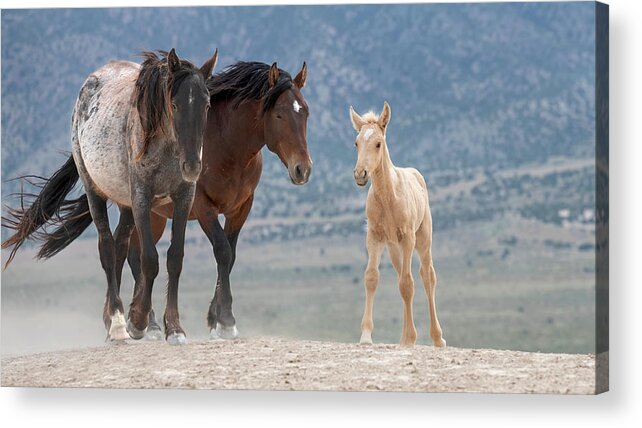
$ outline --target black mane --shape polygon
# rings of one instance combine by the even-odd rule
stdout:
[[[199,69],[188,61],[180,59],[180,68],[172,73],[168,73],[167,60],[168,52],[160,50],[156,52],[146,51],[141,53],[143,60],[135,88],[135,95],[137,107],[144,133],[144,142],[142,151],[136,156],[140,158],[145,152],[151,140],[162,133],[167,133],[167,127],[171,125],[172,119],[171,98],[175,96],[182,82],[189,76],[199,73]]]
[[[241,61],[230,66],[208,79],[207,86],[210,93],[211,100],[228,99],[234,103],[234,108],[247,101],[256,101],[264,99],[263,109],[264,113],[273,108],[279,96],[284,92],[292,87],[293,83],[290,74],[283,70],[279,69],[279,77],[274,87],[269,88],[268,78],[269,64],[257,62],[245,62]]]

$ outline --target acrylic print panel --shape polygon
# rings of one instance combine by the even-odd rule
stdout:
[[[453,4],[2,10],[2,141],[3,265],[18,248],[2,276],[2,386],[177,388],[289,390],[546,393],[592,394],[608,390],[608,6],[592,2]],[[172,201],[175,187],[196,190],[183,244]],[[153,178],[185,170],[190,153],[198,157],[201,132],[203,144],[200,178],[197,185]],[[139,72],[140,50],[172,50],[194,68],[161,53]],[[170,155],[147,178],[134,175],[165,147]],[[206,63],[216,48],[220,50],[213,77],[205,85]],[[196,99],[190,85],[208,91],[209,97]],[[145,153],[138,150],[146,129],[151,130]],[[206,117],[193,103],[211,104]]]

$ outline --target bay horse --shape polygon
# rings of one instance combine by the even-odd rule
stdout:
[[[362,318],[360,344],[372,344],[374,296],[379,282],[379,266],[382,252],[386,246],[394,268],[398,275],[398,284],[404,307],[404,320],[400,344],[404,346],[412,346],[416,343],[417,332],[414,324],[412,305],[414,290],[414,283],[412,275],[412,251],[417,250],[421,263],[420,272],[429,306],[430,324],[430,335],[435,346],[440,347],[446,346],[437,316],[435,302],[436,275],[431,255],[432,235],[432,220],[426,182],[422,175],[415,168],[400,168],[393,165],[387,147],[386,132],[391,116],[391,108],[385,101],[381,115],[369,112],[360,117],[350,106],[350,117],[354,128],[358,133],[355,143],[358,156],[353,175],[358,186],[365,186],[371,176],[373,181],[366,200],[368,262],[364,277],[366,295],[364,313]]]
[[[126,61],[112,61],[90,74],[82,86],[72,116],[72,156],[44,185],[40,194],[29,208],[9,210],[12,218],[7,224],[17,232],[2,244],[3,248],[13,247],[7,265],[25,239],[58,215],[77,223],[82,216],[88,226],[93,220],[98,231],[100,261],[108,284],[103,316],[110,340],[121,340],[142,337],[151,307],[151,295],[153,283],[159,271],[157,250],[150,220],[152,209],[171,200],[173,205],[172,237],[167,264],[169,276],[165,317],[166,337],[170,344],[185,343],[185,335],[180,325],[177,303],[178,284],[183,261],[185,228],[194,197],[197,179],[202,169],[203,134],[210,102],[206,83],[217,61],[218,51],[199,69],[187,61],[179,59],[174,49],[167,52],[144,52],[142,65]],[[134,226],[142,243],[140,255],[141,274],[136,278],[136,293],[130,306],[128,323],[126,327],[122,302],[119,296],[123,260],[119,260]],[[119,225],[113,235],[110,229],[107,208],[107,201],[115,202],[120,208]],[[80,198],[69,202],[64,199],[77,182],[79,177],[86,193]],[[59,236],[67,225],[63,225],[54,236]]]
[[[294,78],[275,64],[269,65],[258,62],[237,62],[214,76],[206,82],[210,93],[211,108],[208,114],[203,145],[203,167],[196,186],[194,202],[189,216],[190,220],[196,219],[212,245],[218,270],[215,291],[206,316],[212,338],[234,339],[239,335],[232,309],[230,276],[236,257],[236,247],[239,234],[251,210],[255,191],[262,173],[262,150],[264,146],[277,155],[287,169],[291,183],[301,186],[308,181],[313,163],[307,151],[306,132],[309,109],[301,91],[305,85],[308,69],[305,63]],[[43,236],[44,243],[38,254],[39,258],[50,258],[66,247],[91,224],[91,217],[84,213],[85,200],[82,196],[77,200],[66,201],[57,229]],[[134,232],[129,243],[129,252],[126,244],[117,247],[117,268],[121,271],[126,257],[136,281],[135,296],[141,273],[140,258],[140,241]],[[162,235],[167,219],[173,216],[172,202],[153,207],[151,218],[152,242],[157,242]],[[155,340],[163,336],[152,309],[149,314],[146,338]],[[130,230],[119,224],[117,231],[122,231],[122,242],[126,243]],[[225,216],[224,227],[218,220],[219,213]]]

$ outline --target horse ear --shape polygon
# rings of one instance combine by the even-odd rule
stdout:
[[[357,114],[354,110],[352,106],[350,106],[350,118],[354,128],[357,132],[361,132],[360,131],[365,122],[364,121],[361,116]]]
[[[218,57],[218,48],[217,48],[214,54],[210,59],[206,61],[200,69],[200,71],[204,78],[206,80],[210,78],[215,67],[217,63]]]
[[[294,84],[300,89],[302,89],[305,85],[306,80],[307,76],[307,66],[305,60],[302,67],[302,68],[299,72],[294,79]]]
[[[391,110],[389,105],[387,101],[384,101],[383,111],[379,117],[378,122],[381,128],[385,131],[386,128],[390,120],[391,116]]]
[[[167,63],[169,71],[172,72],[177,71],[180,66],[180,61],[178,57],[174,48],[172,48],[168,54],[167,57]]]
[[[268,79],[269,87],[271,88],[275,86],[278,80],[279,76],[279,70],[276,62],[274,62],[270,68],[268,72]]]

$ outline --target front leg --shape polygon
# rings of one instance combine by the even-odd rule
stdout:
[[[135,293],[130,306],[128,325],[128,332],[133,339],[140,339],[144,336],[147,329],[149,316],[151,309],[151,302],[153,283],[159,271],[158,255],[153,237],[150,217],[153,196],[151,192],[136,183],[132,176],[132,190],[133,200],[132,209],[135,223],[138,233],[138,238],[141,245],[140,265],[141,269],[140,275],[136,280]]]
[[[398,272],[399,286],[399,290],[403,301],[404,311],[404,321],[400,343],[401,346],[408,347],[413,347],[416,341],[417,333],[414,323],[412,306],[414,294],[414,282],[411,269],[413,252],[415,245],[415,239],[414,234],[406,233],[400,243],[401,268]]]
[[[210,241],[217,264],[218,279],[214,295],[209,308],[207,318],[210,329],[211,338],[220,338],[232,339],[238,336],[235,319],[232,312],[232,299],[229,280],[230,271],[232,264],[232,248],[218,219],[218,212],[210,205],[195,210],[198,214],[198,220],[201,227]]]
[[[224,232],[230,246],[231,256],[229,264],[229,271],[227,275],[230,281],[229,290],[231,296],[231,273],[235,263],[236,257],[236,249],[239,235],[242,228],[250,213],[253,202],[253,193],[236,212],[225,216],[225,221]],[[226,334],[224,327],[219,328],[221,335],[214,331],[216,337],[220,337],[228,339],[232,339],[238,337],[238,330],[234,324],[233,328],[228,326],[227,330],[232,334]],[[218,293],[225,289],[223,279],[226,276],[218,274],[213,301],[218,302],[219,300]],[[213,305],[214,312],[210,311],[208,318],[215,321],[218,317],[219,305]]]
[[[218,218],[218,212],[208,199],[196,197],[193,211],[197,214],[197,218],[201,227],[211,243],[216,261],[218,273],[214,295],[209,308],[207,318],[212,338],[235,339],[238,335],[235,319],[232,310],[232,300],[230,282],[230,274],[235,261],[236,247],[239,233],[252,207],[253,195],[251,195],[236,212],[226,216],[225,229],[221,228]]]
[[[253,203],[253,193],[243,204],[238,211],[230,215],[226,215],[226,219],[224,229],[225,234],[230,244],[232,255],[230,266],[230,275],[236,259],[236,248],[239,234],[250,213]]]
[[[141,274],[140,257],[141,251],[138,236],[136,229],[131,235],[129,242],[129,249],[125,248],[126,253],[126,257],[132,273],[135,283],[140,286],[140,279]],[[149,316],[149,322],[145,338],[147,340],[163,340],[164,336],[160,325],[157,323],[153,307],[151,308]],[[164,231],[167,220],[165,217],[152,212],[151,217],[152,232],[155,244],[159,241]],[[133,295],[138,294],[138,289],[134,286]],[[121,258],[121,264],[120,268],[122,272],[122,264],[124,263]]]
[[[180,186],[176,193],[172,197],[174,208],[172,224],[172,234],[171,243],[167,255],[168,280],[166,308],[164,317],[165,335],[169,344],[174,345],[178,345],[186,343],[185,333],[180,324],[178,306],[178,293],[179,279],[183,264],[185,233],[187,221],[194,197],[195,183],[185,183]]]
[[[373,316],[373,312],[374,298],[379,281],[379,267],[381,255],[384,247],[383,243],[370,228],[367,233],[367,239],[366,239],[368,255],[368,264],[364,274],[365,300],[364,311],[361,324],[361,333],[360,344],[372,344]]]
[[[213,338],[219,337],[226,339],[233,339],[238,336],[238,332],[236,328],[236,322],[232,310],[232,298],[230,284],[230,272],[232,264],[232,248],[217,218],[211,225],[213,251],[217,262],[217,272],[218,276],[214,296],[211,302],[208,313],[208,324]]]

